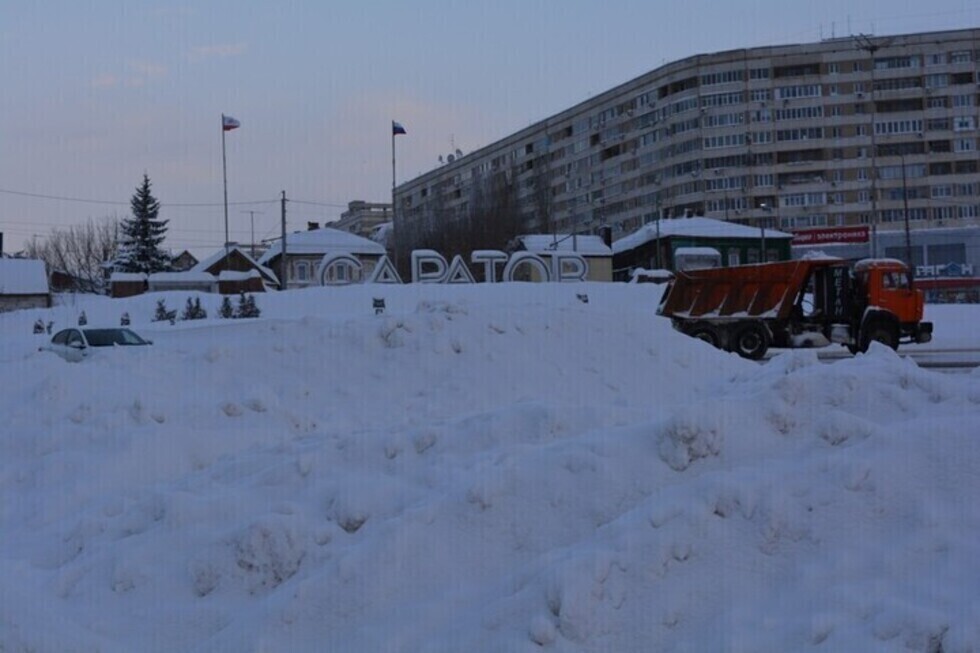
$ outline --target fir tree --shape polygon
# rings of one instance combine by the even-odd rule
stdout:
[[[200,298],[196,297],[194,301],[194,312],[197,319],[207,319],[207,311],[202,307]]]
[[[221,318],[228,319],[235,317],[234,310],[231,303],[229,296],[224,296],[219,310],[219,315]]]
[[[153,322],[165,322],[170,319],[170,314],[167,310],[167,303],[161,299],[157,299],[157,308],[156,313],[153,314]]]
[[[186,303],[185,308],[180,318],[182,320],[191,320],[195,319],[194,313],[194,309],[192,299],[188,296]]]
[[[188,298],[183,312],[181,316],[181,320],[188,320],[205,319],[207,316],[205,309],[201,306],[200,297],[192,299]]]
[[[123,220],[120,226],[122,234],[116,265],[118,270],[122,272],[152,273],[169,270],[171,264],[169,256],[160,246],[164,239],[168,221],[157,218],[161,203],[151,194],[151,185],[148,177],[145,173],[143,181],[131,199],[132,217]]]
[[[256,318],[260,316],[260,311],[256,304],[254,296],[250,294],[247,297],[243,291],[240,295],[239,301],[235,317],[240,318]]]

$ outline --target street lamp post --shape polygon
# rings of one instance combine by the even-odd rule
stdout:
[[[858,48],[867,52],[869,56],[871,86],[870,90],[872,111],[871,112],[870,138],[871,148],[871,174],[870,178],[872,207],[870,249],[872,258],[876,258],[878,254],[877,231],[878,216],[877,207],[877,188],[876,179],[877,175],[876,162],[876,127],[875,123],[876,113],[875,90],[875,53],[881,48],[880,44],[873,43],[868,36],[861,34],[856,39]]]
[[[902,174],[904,217],[905,239],[906,256],[909,269],[910,278],[914,277],[914,265],[912,254],[908,200],[907,177],[905,158],[904,154],[901,155]]]

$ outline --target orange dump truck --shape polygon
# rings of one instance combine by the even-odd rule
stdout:
[[[666,288],[657,312],[671,319],[675,328],[691,336],[750,359],[760,359],[770,347],[813,347],[836,343],[847,346],[852,352],[865,351],[873,340],[895,349],[902,343],[923,343],[931,340],[933,324],[923,321],[923,294],[914,289],[906,264],[895,259],[867,259],[856,262],[828,258],[802,260],[678,272]]]

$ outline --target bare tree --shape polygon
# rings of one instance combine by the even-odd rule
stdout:
[[[26,251],[29,257],[43,259],[51,272],[62,272],[70,278],[73,290],[80,292],[97,293],[102,292],[105,286],[103,264],[114,259],[117,251],[117,231],[118,219],[114,217],[107,217],[97,221],[89,219],[86,223],[53,230],[49,236],[42,240],[35,236],[27,245]]]
[[[396,234],[400,272],[408,274],[410,252],[417,249],[434,249],[449,260],[458,253],[467,261],[472,250],[493,249],[505,250],[514,238],[522,233],[522,203],[518,197],[518,170],[512,169],[481,175],[473,179],[466,208],[448,208],[441,189],[433,189],[426,203],[417,209],[411,217],[403,216],[399,222]],[[473,270],[476,275],[482,274],[481,270]]]

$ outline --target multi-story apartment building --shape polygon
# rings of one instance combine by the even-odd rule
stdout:
[[[330,225],[330,227],[368,238],[372,235],[378,226],[392,220],[391,203],[372,203],[359,200],[348,202],[348,209],[342,213],[338,221]]]
[[[493,214],[493,193],[505,188],[514,195],[525,233],[593,232],[601,225],[611,225],[615,239],[654,219],[694,214],[785,230],[870,225],[869,253],[879,255],[875,232],[903,230],[906,215],[913,230],[980,225],[980,177],[978,155],[980,28],[884,37],[835,38],[815,43],[753,48],[693,56],[663,66],[396,187],[395,227],[399,240],[421,221],[446,221],[468,216]]]

